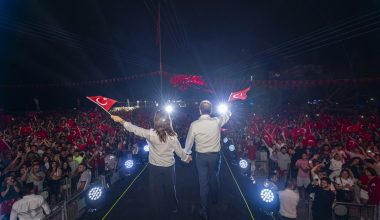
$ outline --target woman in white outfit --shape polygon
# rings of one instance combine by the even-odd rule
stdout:
[[[186,154],[181,147],[176,134],[172,127],[172,121],[168,113],[161,111],[157,111],[154,118],[154,129],[144,129],[124,120],[118,116],[111,115],[111,117],[114,121],[122,124],[126,130],[146,139],[149,143],[150,148],[149,151],[149,186],[151,205],[154,219],[163,219],[171,212],[178,212],[178,201],[176,196],[175,179],[175,165],[174,152],[180,157],[182,161],[188,163],[192,160],[191,156]]]

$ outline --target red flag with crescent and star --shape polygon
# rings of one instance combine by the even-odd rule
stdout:
[[[87,98],[99,106],[103,109],[108,112],[115,103],[117,103],[117,101],[106,97],[98,96],[88,96]]]
[[[240,91],[234,92],[231,93],[228,100],[230,103],[230,101],[241,100],[245,100],[247,97],[247,92],[250,91],[250,87],[248,87],[245,89]]]

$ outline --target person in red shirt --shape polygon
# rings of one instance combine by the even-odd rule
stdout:
[[[371,168],[366,168],[364,171],[364,175],[360,176],[358,181],[357,183],[360,188],[359,194],[360,202],[363,204],[367,204],[368,200],[368,186],[369,180],[370,182],[369,176],[372,175],[368,169],[370,169]]]
[[[368,204],[373,205],[375,205],[377,210],[380,210],[380,176],[378,176],[375,169],[371,168],[367,168],[367,169],[370,175],[367,177],[369,177],[369,181],[367,186],[368,194]],[[380,214],[378,211],[377,214],[377,218],[374,219],[380,219]]]
[[[368,194],[369,200],[368,199],[368,204],[372,205],[376,205],[379,206],[380,204],[380,178],[377,174],[374,168],[367,168],[366,170],[369,175],[369,177],[368,175],[369,181],[367,185]]]

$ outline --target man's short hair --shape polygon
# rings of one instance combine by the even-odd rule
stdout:
[[[86,164],[87,163],[80,163],[78,166],[82,165],[83,166],[87,169],[88,168]]]
[[[322,179],[321,177],[321,181],[326,181],[327,184],[331,184],[331,180],[327,177],[323,177]]]
[[[26,184],[22,187],[21,192],[23,196],[31,194],[34,189],[34,184],[32,183],[28,183]]]
[[[202,115],[205,114],[211,114],[212,110],[212,105],[210,101],[206,100],[205,100],[201,102],[199,108],[200,111]]]

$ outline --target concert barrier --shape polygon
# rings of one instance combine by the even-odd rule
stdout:
[[[374,205],[366,205],[354,203],[352,203],[336,202],[336,203],[333,208],[333,219],[336,220],[357,220],[378,220],[379,218],[379,212],[378,208]]]

